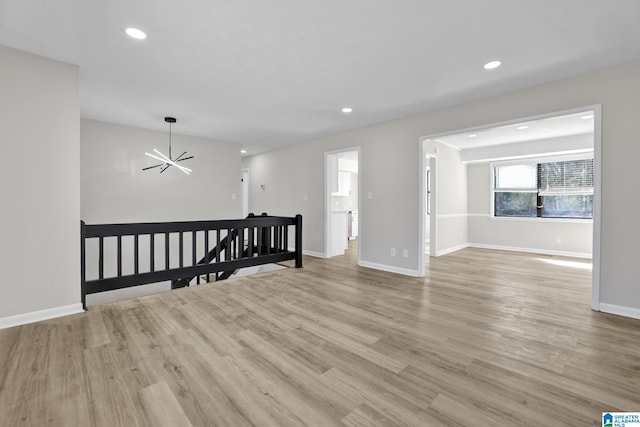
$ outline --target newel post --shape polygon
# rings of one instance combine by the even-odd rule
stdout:
[[[85,251],[85,235],[86,237],[85,229],[86,225],[84,221],[81,220],[80,235],[80,244],[81,258],[80,260],[81,264],[80,268],[81,280],[81,300],[82,306],[85,311],[87,310],[86,301],[86,282],[85,259],[86,258]]]
[[[295,267],[298,268],[303,268],[302,259],[302,215],[297,214],[295,218],[295,252],[296,250]]]

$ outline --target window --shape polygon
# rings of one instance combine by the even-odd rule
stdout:
[[[494,216],[499,217],[575,218],[588,219],[592,218],[593,204],[593,158],[548,162],[530,162],[518,164],[495,165],[493,169],[494,175],[493,197],[494,209]]]

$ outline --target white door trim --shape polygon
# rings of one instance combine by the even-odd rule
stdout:
[[[362,233],[362,217],[363,213],[362,194],[363,193],[361,185],[362,181],[361,146],[357,146],[324,152],[325,197],[325,231],[324,254],[325,258],[329,258],[331,253],[330,248],[330,244],[331,240],[330,236],[331,226],[331,198],[329,170],[329,156],[347,152],[357,151],[358,160],[358,218],[359,220],[357,261],[359,265],[361,260],[361,256],[363,237],[366,233]]]

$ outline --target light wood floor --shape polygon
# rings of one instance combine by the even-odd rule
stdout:
[[[0,426],[44,425],[61,426],[377,426],[601,425],[601,411],[640,411],[640,321],[590,311],[590,270],[556,265],[545,261],[571,261],[585,268],[583,260],[473,249],[466,249],[429,261],[427,278],[417,279],[356,267],[353,250],[345,256],[327,260],[305,258],[305,269],[289,269],[94,307],[87,313],[0,331]]]

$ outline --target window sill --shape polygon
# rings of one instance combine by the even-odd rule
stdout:
[[[493,221],[522,222],[531,222],[554,223],[561,223],[592,224],[594,219],[567,218],[551,218],[529,217],[497,217],[492,215],[488,215],[489,219]]]

